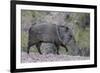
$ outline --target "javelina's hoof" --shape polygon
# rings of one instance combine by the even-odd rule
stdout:
[[[29,54],[29,51],[27,51],[27,54]]]
[[[57,55],[61,55],[58,53],[57,51]]]
[[[39,54],[42,55],[41,51]]]

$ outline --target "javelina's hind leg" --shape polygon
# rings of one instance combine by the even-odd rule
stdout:
[[[30,41],[28,44],[27,50],[27,54],[29,54],[30,48],[32,46],[36,44],[30,44]]]
[[[41,50],[40,49],[41,43],[37,43],[36,45],[36,49],[37,48],[39,53],[42,54]]]
[[[27,54],[29,54],[30,46],[28,46],[27,49]]]

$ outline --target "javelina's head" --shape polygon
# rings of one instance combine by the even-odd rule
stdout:
[[[73,42],[75,42],[74,39],[74,37],[71,29],[65,26],[60,25],[59,28],[59,39],[66,45],[70,44],[70,43],[73,39]]]
[[[77,44],[76,46],[76,42],[73,34],[72,31],[69,27],[63,26],[59,26],[59,37],[63,44],[70,47],[72,52],[74,52],[73,56],[74,55],[79,55],[80,49],[78,46]]]

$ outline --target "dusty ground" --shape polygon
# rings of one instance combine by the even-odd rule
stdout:
[[[90,58],[88,57],[76,56],[72,56],[60,54],[60,55],[49,54],[45,54],[41,55],[38,53],[34,53],[30,52],[29,56],[26,52],[22,52],[21,55],[21,62],[24,63],[37,62],[45,62],[49,61],[47,62],[56,61],[63,61],[76,60],[88,60]]]

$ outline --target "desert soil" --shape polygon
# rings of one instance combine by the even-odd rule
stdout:
[[[58,55],[50,54],[45,54],[41,55],[38,53],[34,53],[30,52],[30,54],[25,53],[27,52],[22,52],[21,55],[21,62],[24,63],[38,62],[46,62],[59,61],[68,61],[73,60],[71,61],[76,60],[89,60],[89,57],[75,56],[66,55],[62,54]]]

